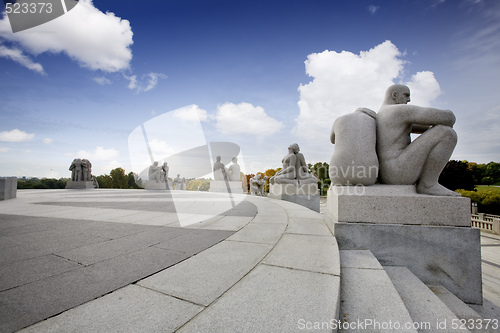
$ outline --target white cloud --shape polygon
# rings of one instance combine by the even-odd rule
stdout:
[[[316,141],[320,132],[327,138],[335,119],[342,115],[353,112],[360,107],[365,107],[377,111],[382,103],[385,91],[403,72],[405,61],[401,59],[401,53],[393,43],[388,40],[367,51],[363,51],[358,55],[347,51],[337,52],[327,50],[321,53],[310,54],[305,63],[307,74],[314,78],[312,82],[299,86],[300,98],[298,103],[300,110],[300,115],[296,120],[297,124],[293,131],[297,136]],[[439,86],[431,72],[421,72],[413,76],[409,84],[412,90],[412,100],[421,102],[426,105],[440,93]]]
[[[147,74],[148,80],[148,82],[146,88],[144,88],[144,91],[148,91],[152,89],[157,85],[159,77],[160,78],[166,78],[167,76],[161,73],[157,73],[151,72]]]
[[[105,148],[101,146],[97,146],[94,152],[84,151],[86,150],[80,150],[76,155],[77,157],[87,159],[91,161],[93,164],[93,161],[110,161],[115,159],[119,156],[119,152],[118,150],[114,148],[106,149]]]
[[[423,71],[416,74],[412,76],[411,80],[405,83],[410,88],[411,96],[410,95],[411,102],[409,103],[416,105],[429,106],[433,100],[435,100],[441,93],[439,84],[435,78],[433,73],[428,71]]]
[[[53,142],[53,140],[49,138],[44,138],[43,141],[44,144],[49,144]]]
[[[5,147],[0,147],[0,153],[5,153],[9,151],[9,148]]]
[[[249,103],[245,103],[235,104],[227,102],[218,106],[218,110],[216,116],[216,127],[221,133],[230,135],[235,134],[244,134],[256,136],[260,139],[277,132],[285,126],[282,123],[267,115],[265,111],[262,107],[253,105]]]
[[[30,58],[23,54],[23,52],[17,48],[9,48],[3,45],[0,45],[0,57],[8,58],[18,63],[23,66],[40,74],[46,75],[42,65],[38,63],[32,61]]]
[[[80,0],[78,5],[66,14],[42,25],[13,34],[6,14],[0,21],[0,36],[6,39],[19,44],[21,48],[31,54],[36,55],[46,52],[53,53],[64,53],[84,67],[93,70],[101,70],[109,72],[114,72],[128,68],[132,57],[130,47],[133,43],[133,34],[128,20],[122,19],[111,12],[103,13],[93,5],[92,0]],[[28,56],[20,54],[24,57]]]
[[[22,131],[18,129],[13,129],[15,130],[1,132],[0,135],[0,141],[15,142],[23,142],[32,140],[35,135],[35,134]]]
[[[135,93],[145,92],[150,90],[154,88],[158,83],[158,79],[163,79],[167,77],[165,74],[151,72],[142,76],[142,82],[138,81],[137,75],[128,76],[124,75],[125,79],[129,80],[128,89],[137,91]]]
[[[369,5],[367,8],[370,14],[373,15],[377,12],[380,7],[378,6],[373,5]]]
[[[202,121],[207,122],[209,117],[206,111],[207,110],[200,109],[198,105],[193,104],[173,111],[173,117],[179,119],[183,121],[197,122]]]
[[[162,141],[157,139],[152,139],[154,140],[149,141],[149,146],[152,152],[153,156],[170,156],[176,154],[178,151],[172,147],[168,145],[166,141]]]
[[[111,84],[111,81],[105,77],[103,76],[99,77],[92,78],[94,79],[92,80],[99,84],[102,85],[106,85]]]

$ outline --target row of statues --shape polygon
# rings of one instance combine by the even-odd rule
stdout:
[[[69,169],[72,173],[71,176],[71,180],[74,181],[93,181],[92,177],[91,172],[92,165],[88,159],[85,159],[75,158],[72,162],[69,168]]]
[[[395,84],[387,89],[384,101],[378,113],[365,108],[358,109],[353,113],[339,117],[333,124],[330,139],[335,146],[335,150],[331,160],[329,173],[333,185],[372,185],[378,180],[381,184],[402,185],[416,185],[417,192],[421,194],[448,196],[457,196],[461,194],[448,190],[438,183],[438,178],[452,154],[457,142],[457,136],[453,128],[455,117],[452,111],[433,108],[410,105],[410,90],[406,85]],[[411,140],[411,133],[420,134],[415,140]]]

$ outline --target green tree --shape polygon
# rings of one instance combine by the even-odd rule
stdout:
[[[450,160],[446,165],[439,177],[439,183],[445,187],[453,191],[459,189],[470,190],[474,190],[475,184],[474,179],[474,175],[467,161]]]
[[[126,176],[128,177],[127,184],[129,189],[139,189],[141,188],[138,183],[138,175],[132,172],[131,172]]]
[[[112,179],[112,188],[115,188],[124,189],[128,188],[128,178],[125,173],[124,169],[120,167],[111,170],[110,175]]]
[[[96,177],[99,185],[99,188],[112,188],[112,178],[110,175],[104,174],[106,175],[101,175]]]

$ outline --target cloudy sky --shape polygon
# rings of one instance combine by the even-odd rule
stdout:
[[[138,154],[133,147],[136,134],[153,123],[159,135],[147,138],[157,160],[177,152],[181,145],[228,141],[240,146],[244,169],[248,173],[279,167],[289,145],[297,141],[308,163],[330,162],[334,147],[328,140],[334,119],[361,106],[378,111],[386,88],[395,82],[410,85],[413,104],[454,110],[459,142],[452,158],[483,163],[500,160],[500,0],[392,0],[388,1],[292,0],[177,0],[137,1],[81,0],[73,10],[51,22],[13,34],[4,7],[0,24],[0,176],[70,177],[68,167],[74,157],[88,158],[93,164],[93,173],[99,176],[120,165],[128,172],[133,170]],[[194,131],[184,125],[193,119],[200,124]],[[171,117],[161,116],[172,110]]]

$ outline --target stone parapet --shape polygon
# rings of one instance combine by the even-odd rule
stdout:
[[[328,191],[328,198],[327,205],[329,217],[333,222],[373,223],[394,224],[425,225],[460,226],[465,227],[470,226],[470,198],[460,197],[436,196],[418,194],[414,185],[377,185],[368,186],[332,186]]]
[[[6,200],[16,198],[17,194],[17,177],[0,177],[0,200]]]

